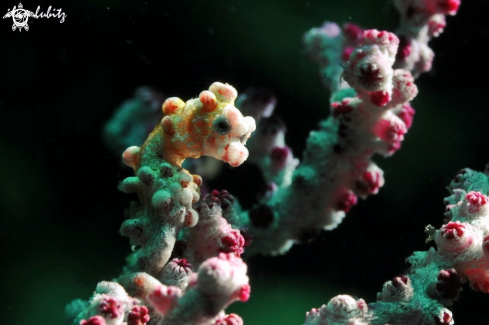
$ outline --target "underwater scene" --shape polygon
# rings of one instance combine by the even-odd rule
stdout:
[[[68,0],[10,1],[1,1],[0,40],[0,238],[1,324],[20,325],[68,324],[95,325],[266,325],[342,325],[489,324],[489,166],[489,90],[487,0],[464,0]]]

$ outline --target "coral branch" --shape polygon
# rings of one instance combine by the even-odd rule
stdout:
[[[188,325],[211,324],[220,317],[223,309],[232,302],[236,300],[244,301],[248,300],[250,291],[246,274],[246,264],[232,254],[222,254],[217,257],[209,259],[201,265],[197,273],[191,281],[188,288],[182,296],[179,290],[163,286],[158,288],[149,294],[149,300],[151,304],[162,318],[160,325],[170,325],[174,324],[183,325]]]
[[[163,284],[156,279],[145,273],[126,274],[119,279],[119,283],[113,282],[100,282],[87,308],[79,313],[74,320],[73,325],[146,325],[152,318],[152,324],[167,325],[175,324],[184,325],[243,324],[241,318],[235,314],[225,315],[224,310],[229,304],[237,300],[246,302],[249,298],[250,292],[249,280],[246,274],[247,268],[244,262],[233,254],[226,254],[222,253],[217,257],[210,258],[201,264],[196,274],[190,274],[189,266],[187,262],[181,260],[170,262],[175,264],[179,263],[190,276],[184,289]]]
[[[437,251],[433,248],[425,252],[416,252],[406,260],[409,266],[405,274],[385,283],[382,290],[377,297],[377,302],[369,304],[364,308],[355,307],[353,298],[344,295],[335,297],[326,305],[308,314],[305,324],[369,324],[373,325],[394,324],[412,325],[419,324],[453,324],[452,314],[446,307],[451,306],[459,296],[462,282],[468,281],[473,290],[489,293],[489,255],[487,251],[487,234],[489,230],[489,216],[488,203],[489,181],[488,174],[476,172],[469,169],[464,169],[456,175],[448,188],[452,194],[444,200],[447,204],[446,223],[438,231],[428,225],[429,240],[435,240]]]
[[[255,127],[253,118],[244,116],[232,105],[238,93],[233,87],[215,82],[207,91],[203,91],[198,98],[184,102],[178,98],[168,98],[163,105],[164,116],[141,147],[129,147],[123,154],[124,163],[134,168],[136,176],[127,178],[120,184],[120,189],[126,193],[137,192],[140,199],[140,204],[133,204],[128,211],[128,218],[121,227],[121,233],[131,238],[131,244],[139,248],[138,255],[139,269],[159,278],[161,272],[171,255],[178,234],[183,227],[194,227],[198,221],[198,215],[191,205],[199,200],[199,188],[202,182],[200,176],[191,174],[180,166],[186,157],[196,158],[204,154],[226,161],[232,166],[239,166],[248,156],[248,152],[244,145]]]
[[[333,229],[340,223],[345,214],[357,201],[357,197],[364,197],[377,192],[384,182],[381,170],[370,159],[376,153],[387,156],[398,150],[408,127],[398,115],[403,115],[408,122],[411,112],[406,104],[418,93],[412,77],[408,71],[392,69],[399,40],[393,33],[370,30],[363,32],[362,45],[354,50],[345,66],[343,77],[354,89],[358,96],[331,103],[332,116],[321,124],[320,130],[311,132],[302,163],[294,172],[291,185],[279,187],[270,198],[251,210],[243,213],[242,219],[245,227],[250,229],[253,236],[253,243],[247,251],[271,254],[283,253],[295,242],[308,240],[322,229]]]

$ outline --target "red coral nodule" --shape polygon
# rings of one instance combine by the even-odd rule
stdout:
[[[399,41],[397,37],[393,34],[385,31],[379,31],[374,29],[372,30],[365,30],[363,36],[364,40],[364,44],[371,44],[386,45],[390,44],[397,45]]]
[[[465,198],[469,204],[469,205],[468,209],[470,213],[474,213],[480,211],[480,210],[483,206],[487,204],[488,200],[489,200],[488,197],[483,194],[479,192],[471,191],[465,197]]]
[[[375,105],[380,107],[386,105],[391,99],[389,94],[385,91],[375,91],[377,92],[372,92],[370,95],[370,101]]]
[[[174,263],[176,272],[184,272],[188,274],[192,271],[192,266],[190,262],[186,259],[184,258],[178,259],[180,258],[173,258],[170,263]]]
[[[241,317],[236,314],[232,314],[234,313],[227,315],[222,319],[217,320],[213,325],[243,325],[243,321]]]
[[[187,268],[188,268],[192,269],[192,265],[190,263],[187,259],[181,258],[183,259],[180,259],[177,263],[180,267]]]
[[[351,23],[347,23],[343,25],[343,34],[347,40],[347,41],[354,42],[359,42],[364,39],[363,38],[364,30],[359,26],[355,24]]]
[[[446,270],[440,270],[438,277],[438,281],[436,285],[436,288],[442,298],[446,299],[450,299],[452,300],[457,299],[462,289],[461,284],[461,279],[458,275],[455,269],[450,269]]]
[[[227,253],[234,253],[238,257],[242,254],[244,250],[243,248],[245,244],[245,240],[241,234],[238,230],[234,230],[221,239],[222,244],[223,246],[220,250],[220,252]]]
[[[449,313],[445,312],[444,312],[440,320],[440,317],[435,317],[435,324],[438,325],[448,325],[452,324],[452,317]]]
[[[405,124],[406,125],[406,129],[408,129],[412,126],[413,118],[415,111],[409,103],[404,103],[400,111],[397,115]]]
[[[150,316],[149,316],[147,307],[143,306],[135,306],[132,310],[128,315],[128,320],[127,325],[145,325],[150,320]]]
[[[251,288],[249,284],[246,284],[242,286],[239,293],[239,300],[243,302],[245,302],[249,299],[251,291]]]
[[[249,230],[244,228],[245,229],[240,229],[240,230],[241,237],[242,235],[244,239],[244,243],[243,247],[246,247],[250,245],[252,241],[253,237],[253,236]]]
[[[377,193],[380,188],[382,185],[382,177],[379,172],[365,171],[362,175],[361,180],[359,180],[356,184],[357,189],[363,192],[364,195],[373,194]]]
[[[274,147],[271,152],[270,155],[271,160],[278,166],[283,168],[288,157],[291,151],[287,146],[283,146],[285,147]]]
[[[393,278],[392,283],[394,287],[398,288],[402,287],[407,284],[408,284],[409,278],[407,275],[402,274],[398,276]]]
[[[485,250],[489,251],[489,236],[486,236],[483,241],[483,246]]]
[[[410,55],[412,50],[412,46],[410,38],[409,40],[406,36],[401,35],[399,38],[400,43],[399,44],[398,50],[396,54],[396,61],[405,61]]]
[[[104,300],[100,305],[100,311],[105,315],[106,315],[110,314],[110,318],[113,319],[119,316],[119,311],[120,305],[118,305],[117,301],[113,299],[109,298],[108,299],[104,299]]]
[[[338,118],[339,116],[343,116],[353,111],[353,109],[352,107],[347,104],[349,104],[349,100],[344,100],[340,103],[341,102],[335,102],[331,104],[331,106],[333,109],[333,110],[332,114],[334,118]]]
[[[455,15],[457,12],[460,5],[460,0],[438,0],[437,5],[438,9],[444,14]]]
[[[220,205],[224,210],[228,207],[233,204],[234,200],[233,196],[229,194],[230,193],[226,190],[218,191],[219,190],[214,190],[209,194],[208,194],[204,197],[203,202],[207,204],[209,208],[213,207],[214,203]]]
[[[450,222],[447,224],[442,226],[441,232],[444,238],[448,239],[452,239],[456,237],[454,236],[461,237],[464,233],[465,226],[461,223],[458,221],[454,222]]]
[[[428,22],[429,35],[430,34],[431,36],[435,36],[435,37],[442,33],[444,29],[446,26],[446,24],[444,20],[442,21],[436,20],[432,20]]]
[[[383,119],[376,123],[373,129],[374,134],[378,137],[383,141],[387,142],[388,146],[388,152],[391,154],[400,148],[402,142],[404,138],[404,135],[407,131],[406,125],[398,119],[390,119],[392,120]]]
[[[338,211],[348,212],[352,206],[356,204],[358,200],[356,196],[352,191],[348,191],[341,196],[336,204],[335,209]]]
[[[342,60],[345,62],[347,62],[349,59],[351,55],[354,51],[354,47],[352,47],[348,46],[344,48],[342,54]]]

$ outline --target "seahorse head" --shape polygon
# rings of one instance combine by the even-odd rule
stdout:
[[[167,99],[163,105],[164,116],[161,122],[164,132],[170,136],[173,146],[182,156],[195,158],[204,155],[213,157],[224,161],[235,167],[243,163],[247,158],[249,153],[245,146],[247,140],[256,127],[254,119],[248,116],[244,117],[234,104],[238,92],[231,85],[215,82],[206,90],[200,93],[199,98],[192,99],[184,103],[181,99],[174,97]]]

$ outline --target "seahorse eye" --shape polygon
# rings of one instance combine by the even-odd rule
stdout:
[[[232,128],[232,127],[229,121],[225,118],[219,118],[221,119],[217,119],[214,123],[214,128],[218,134],[223,135],[225,135],[231,132]]]

